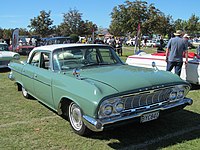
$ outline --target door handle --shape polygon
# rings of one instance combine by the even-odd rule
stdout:
[[[37,78],[37,74],[34,74],[34,78]]]

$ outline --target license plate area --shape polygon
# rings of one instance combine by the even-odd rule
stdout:
[[[148,114],[143,114],[140,118],[140,122],[142,123],[147,122],[153,120],[158,119],[159,115],[159,111],[154,111],[156,112],[146,113]]]

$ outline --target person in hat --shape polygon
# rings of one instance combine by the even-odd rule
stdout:
[[[171,71],[174,67],[175,69],[175,73],[179,76],[180,76],[183,63],[183,53],[185,53],[186,60],[185,62],[187,65],[188,59],[188,48],[183,38],[182,39],[183,32],[180,30],[178,30],[174,33],[175,37],[171,38],[168,43],[167,45],[166,52],[166,58],[167,66],[166,70],[169,71]]]

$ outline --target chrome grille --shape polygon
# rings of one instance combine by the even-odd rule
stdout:
[[[169,97],[169,95],[172,89],[170,88],[166,88],[168,89],[162,89],[156,90],[152,92],[153,91],[149,91],[137,94],[130,95],[124,96],[123,96],[122,100],[123,99],[125,106],[125,110],[141,107],[155,104],[161,102],[167,101]]]

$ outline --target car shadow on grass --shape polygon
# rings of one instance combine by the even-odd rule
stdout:
[[[200,138],[200,114],[195,113],[187,110],[180,110],[182,111],[175,112],[169,115],[161,117],[160,119],[154,121],[141,124],[139,123],[133,123],[126,125],[125,125],[102,132],[93,134],[90,138],[97,139],[113,141],[116,141],[114,142],[108,143],[108,147],[109,146],[114,149],[158,149],[163,148],[180,143],[191,140],[195,139]]]
[[[192,88],[191,86],[191,90],[200,90],[200,85],[192,84],[191,83]]]
[[[0,73],[3,73],[10,72],[10,69],[8,68],[1,68],[0,71]]]

